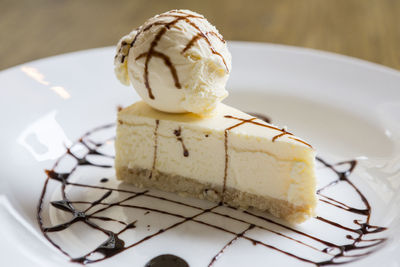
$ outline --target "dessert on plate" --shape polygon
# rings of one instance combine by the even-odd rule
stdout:
[[[305,141],[282,128],[275,126],[220,102],[228,95],[225,87],[231,68],[231,58],[226,42],[217,30],[202,15],[186,10],[173,10],[149,19],[140,27],[124,37],[119,41],[115,58],[115,74],[124,85],[132,84],[143,100],[121,110],[118,115],[117,135],[115,144],[116,152],[115,165],[117,178],[140,187],[154,188],[193,197],[202,198],[240,208],[253,208],[271,213],[290,222],[299,223],[314,215],[316,203],[315,150]]]

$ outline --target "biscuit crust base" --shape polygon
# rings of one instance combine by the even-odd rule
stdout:
[[[222,186],[218,186],[199,182],[191,178],[168,174],[155,170],[151,175],[151,170],[146,169],[122,167],[117,166],[116,171],[117,179],[134,185],[140,188],[154,188],[163,191],[177,193],[183,196],[204,199],[217,203],[221,201]],[[224,196],[224,203],[230,206],[242,209],[246,209],[253,208],[262,211],[266,211],[275,216],[283,219],[291,223],[301,223],[313,215],[311,207],[298,206],[288,202],[289,201],[248,193],[232,188],[227,187]]]

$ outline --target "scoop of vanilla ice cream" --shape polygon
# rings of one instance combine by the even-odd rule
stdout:
[[[212,111],[228,94],[225,88],[231,67],[231,55],[224,40],[215,27],[208,22],[203,16],[188,10],[172,10],[149,19],[140,27],[124,37],[119,41],[115,58],[115,72],[117,77],[123,84],[127,85],[131,83],[143,100],[153,107],[162,111],[176,113],[191,112],[199,114],[206,114]]]

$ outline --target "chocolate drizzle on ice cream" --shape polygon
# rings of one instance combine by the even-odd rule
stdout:
[[[154,17],[160,20],[144,25],[138,28],[134,37],[130,43],[126,41],[122,41],[119,49],[115,57],[120,59],[120,63],[122,64],[126,61],[131,49],[135,49],[135,44],[140,36],[145,32],[155,27],[159,27],[159,29],[150,43],[148,50],[136,56],[135,60],[145,59],[143,76],[145,85],[147,89],[149,98],[155,100],[149,77],[149,63],[153,57],[160,58],[169,69],[176,88],[181,89],[182,88],[177,70],[174,63],[172,62],[171,57],[162,51],[157,50],[157,46],[165,34],[173,27],[177,28],[176,24],[181,21],[183,21],[192,27],[196,33],[188,42],[181,51],[181,54],[184,54],[194,46],[196,42],[203,40],[206,42],[212,54],[216,55],[220,57],[228,73],[229,73],[228,65],[222,53],[217,50],[212,43],[210,38],[213,37],[224,43],[226,42],[221,35],[214,31],[203,31],[200,26],[196,22],[196,20],[206,20],[203,16],[186,12],[181,10],[173,10]]]

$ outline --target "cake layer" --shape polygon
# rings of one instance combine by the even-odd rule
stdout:
[[[121,169],[134,170],[149,170],[148,179],[153,178],[154,173],[161,173],[165,176],[189,178],[208,187],[219,188],[218,195],[224,202],[229,190],[236,190],[244,194],[258,196],[262,199],[272,199],[299,208],[303,213],[303,218],[312,215],[316,204],[314,167],[315,153],[310,145],[285,130],[264,122],[249,115],[221,103],[212,116],[203,118],[193,114],[168,114],[153,109],[144,102],[138,102],[119,112],[116,145],[116,166],[118,179],[131,181],[132,179],[119,173]],[[278,216],[278,212],[265,208]]]

